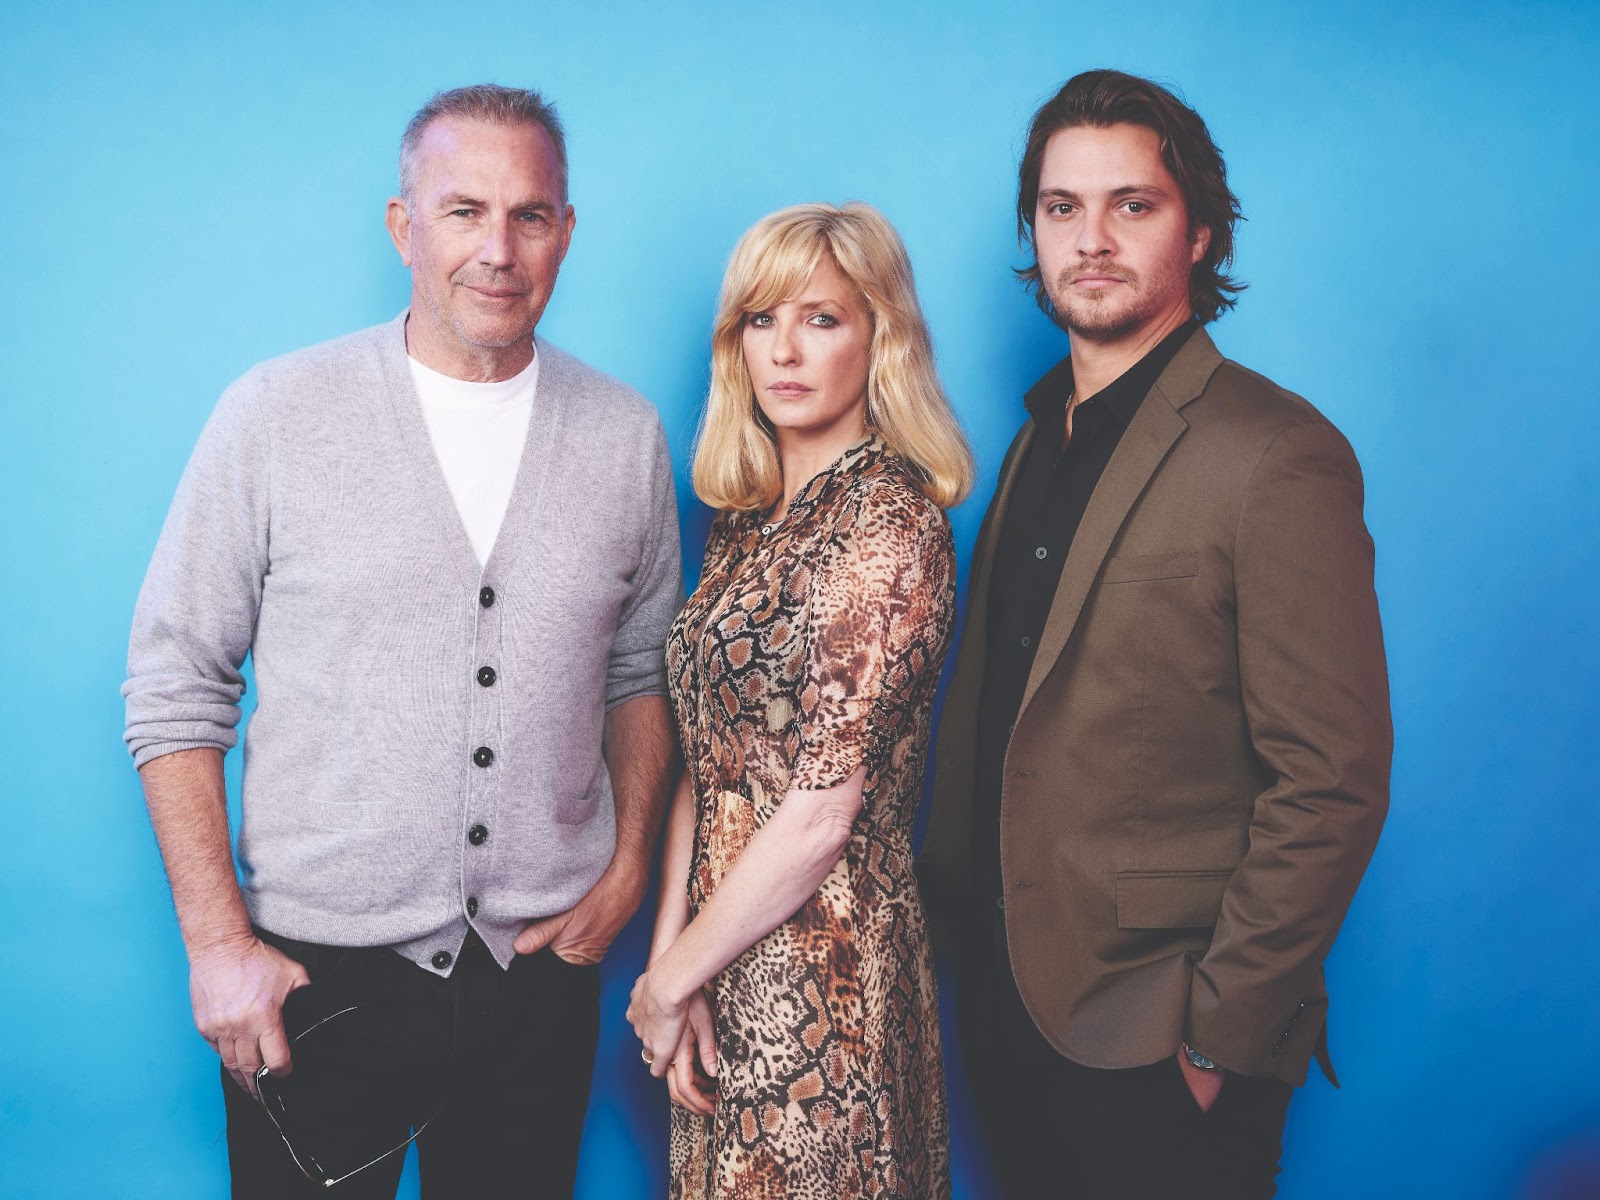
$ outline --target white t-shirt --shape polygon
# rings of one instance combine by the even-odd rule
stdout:
[[[488,561],[513,489],[524,446],[539,374],[539,359],[536,353],[526,368],[509,380],[488,383],[463,381],[431,370],[413,358],[408,359],[432,444],[457,509],[480,565]]]

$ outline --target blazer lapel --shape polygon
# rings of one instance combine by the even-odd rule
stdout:
[[[1222,358],[1203,328],[1192,335],[1162,373],[1135,414],[1094,491],[1067,555],[1026,686],[1018,716],[1025,710],[1067,644],[1111,546],[1159,466],[1189,426],[1178,411],[1199,395]]]

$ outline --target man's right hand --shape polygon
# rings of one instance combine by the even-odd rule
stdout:
[[[234,1081],[256,1098],[255,1074],[264,1062],[273,1075],[287,1075],[293,1067],[282,1019],[282,1006],[289,993],[311,982],[304,966],[252,936],[242,940],[214,945],[191,956],[191,997],[196,1026],[203,1037],[214,1046]]]

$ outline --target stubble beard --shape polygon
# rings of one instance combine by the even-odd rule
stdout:
[[[496,317],[472,310],[473,300],[470,295],[458,293],[450,311],[446,314],[449,326],[457,338],[466,344],[485,350],[502,350],[530,342],[544,307],[543,301],[530,307],[520,307]],[[462,277],[458,275],[452,282],[463,286],[502,286],[509,280]],[[516,286],[528,287],[527,281],[516,281]]]
[[[1129,338],[1158,318],[1169,308],[1169,296],[1180,288],[1187,293],[1188,272],[1163,273],[1150,285],[1137,273],[1128,268],[1091,265],[1081,265],[1060,271],[1052,283],[1046,280],[1045,293],[1050,302],[1052,319],[1070,337],[1092,342],[1115,343]],[[1080,275],[1110,275],[1124,282],[1092,293],[1075,292],[1071,285]]]

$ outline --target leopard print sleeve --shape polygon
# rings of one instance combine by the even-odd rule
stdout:
[[[929,668],[936,676],[950,632],[954,603],[954,551],[948,520],[943,512],[900,479],[882,479],[862,488],[851,518],[840,522],[814,581],[803,678],[799,694],[800,747],[791,774],[790,787],[816,791],[844,783],[865,761],[870,783],[883,758],[913,721]]]

